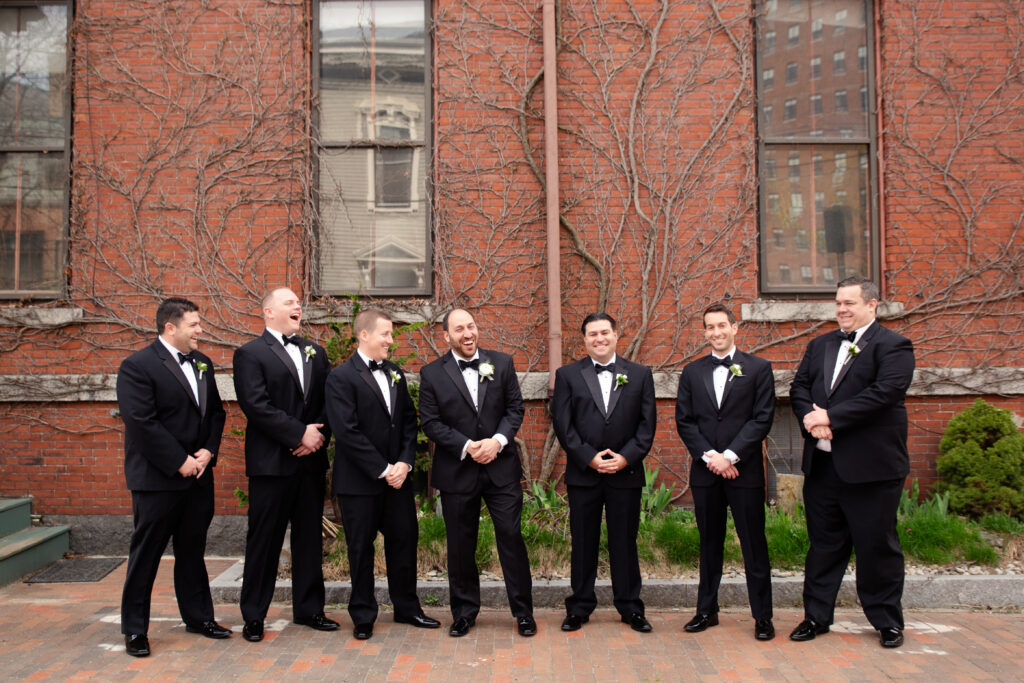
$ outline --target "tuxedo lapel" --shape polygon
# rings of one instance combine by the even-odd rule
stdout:
[[[302,364],[303,374],[303,388],[304,400],[308,399],[312,382],[313,358],[305,353],[306,349],[310,346],[305,344],[299,348],[302,352],[303,360]]]
[[[458,392],[466,402],[471,410],[476,411],[464,377],[458,367],[457,360],[453,357],[451,353],[446,353],[444,363],[444,369],[454,384]]]
[[[837,336],[831,335],[827,338],[825,346],[823,376],[824,388],[826,395],[830,395],[832,391],[832,381],[841,343]]]
[[[487,380],[481,375],[479,375],[479,368],[478,371],[477,402],[477,412],[479,413],[483,408],[487,387],[493,380]],[[479,357],[480,363],[491,362],[480,352]]]
[[[699,374],[702,379],[710,403],[713,409],[717,411],[719,407],[714,386],[713,374],[716,366],[710,363],[710,356],[705,356],[702,360],[702,365]]]
[[[208,401],[207,392],[208,394],[209,369],[207,372],[201,373],[197,373],[197,383],[199,399],[199,409],[201,417],[205,419]]]
[[[264,334],[264,338],[273,354],[283,363],[293,378],[300,392],[302,391],[302,385],[294,363],[282,344],[267,330]]]
[[[601,388],[595,370],[594,363],[587,358],[581,369],[581,374],[583,379],[590,391],[593,399],[599,411],[602,415],[607,416],[609,412],[605,410]]]
[[[185,391],[193,406],[199,408],[195,395],[190,385],[185,376],[181,365],[177,358],[168,354],[163,361],[164,366],[168,369]]]
[[[855,361],[858,357],[848,354],[847,359],[840,371],[834,383],[832,383],[829,389],[830,396],[841,383]],[[857,345],[862,352],[875,334],[878,328],[877,324],[872,324],[863,334]],[[838,357],[838,347],[835,355]]]
[[[379,401],[386,414],[388,410],[386,401],[376,380],[366,364],[355,354],[351,361],[362,379],[370,388]]]
[[[619,387],[615,379],[617,374],[624,374],[629,380],[629,374],[628,367],[619,356],[616,361],[617,369],[621,368],[622,372],[612,373],[612,381],[607,414],[611,415],[617,405],[618,399],[621,394],[624,387]]]
[[[385,371],[387,375],[387,385],[389,389],[389,396],[392,415],[396,409],[397,391],[397,383],[391,376],[393,372],[397,372],[397,366],[392,367],[388,367]]]
[[[724,386],[722,400],[719,408],[720,412],[724,407],[727,401],[734,383],[734,382],[739,380],[739,377],[733,374],[731,370],[728,370],[728,375]],[[733,355],[731,364],[738,364],[742,368],[744,360],[743,354],[737,349]]]

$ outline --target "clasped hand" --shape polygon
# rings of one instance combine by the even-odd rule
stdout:
[[[704,454],[708,457],[707,467],[715,474],[727,479],[735,479],[738,475],[738,470],[725,455],[716,451],[709,451]]]
[[[606,449],[596,454],[590,463],[590,467],[603,474],[612,474],[619,471],[627,466],[628,462],[623,456],[609,449]]]
[[[491,438],[488,438],[477,441],[471,441],[467,448],[467,452],[474,461],[480,464],[485,465],[495,460],[501,448],[501,444],[497,439]]]
[[[207,449],[203,448],[198,450],[195,454],[187,456],[185,462],[179,467],[178,472],[184,477],[201,477],[214,455]]]
[[[325,439],[319,430],[325,425],[321,423],[307,425],[307,426],[299,445],[292,451],[294,455],[301,457],[316,452],[323,446]]]
[[[833,438],[832,432],[830,426],[830,420],[827,411],[813,403],[813,410],[805,415],[803,419],[803,423],[804,427],[814,438],[830,440]]]

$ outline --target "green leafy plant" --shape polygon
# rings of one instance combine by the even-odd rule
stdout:
[[[1009,411],[996,408],[979,398],[969,407],[951,420],[941,441],[937,469],[940,479],[936,487],[936,492],[948,494],[950,510],[977,518],[989,513],[1001,513],[1018,518],[1024,517],[1024,435],[1015,426]]]
[[[962,518],[949,512],[950,493],[937,493],[923,501],[919,501],[919,486],[915,479],[910,492],[903,490],[898,512],[898,529],[901,545],[907,554],[919,560],[934,564],[948,564],[962,559],[975,563],[992,565],[998,563],[999,555],[981,536],[977,529],[971,526]]]
[[[651,518],[661,517],[673,498],[674,485],[670,487],[666,487],[663,481],[656,489],[654,485],[660,469],[656,467],[650,467],[645,463],[644,468],[645,484],[641,492],[641,521]]]

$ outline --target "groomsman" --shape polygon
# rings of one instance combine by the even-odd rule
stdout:
[[[643,460],[652,446],[656,428],[656,409],[653,377],[649,368],[616,356],[617,336],[615,320],[606,313],[592,313],[582,323],[583,343],[589,356],[557,370],[552,405],[552,417],[556,434],[567,455],[565,478],[570,512],[571,548],[571,594],[566,601],[567,614],[561,626],[563,631],[578,631],[597,605],[595,586],[603,510],[607,519],[609,553],[614,603],[623,621],[642,634],[653,630],[646,618],[640,595],[642,585],[636,539],[639,527],[641,492],[644,482]]]
[[[281,287],[267,293],[261,304],[265,325],[264,333],[236,350],[234,357],[234,383],[238,402],[247,419],[245,438],[246,474],[249,478],[248,527],[240,606],[244,621],[243,638],[252,642],[263,640],[264,620],[273,597],[279,559],[286,529],[291,524],[293,622],[323,631],[337,630],[339,624],[324,615],[325,591],[322,570],[322,546],[321,523],[325,493],[326,451],[331,433],[324,428],[324,385],[330,369],[325,349],[298,336],[301,326],[301,301],[291,289]]]
[[[700,539],[700,574],[696,614],[683,628],[689,633],[701,632],[719,623],[718,592],[721,580],[728,508],[732,512],[744,559],[748,597],[755,622],[754,631],[757,640],[771,640],[774,636],[769,556],[765,534],[765,479],[762,446],[773,422],[775,405],[774,376],[769,362],[738,350],[735,345],[738,324],[731,310],[720,303],[707,308],[703,313],[704,334],[711,347],[711,353],[687,365],[681,373],[676,404],[676,423],[678,432],[691,456],[690,482]]]
[[[909,468],[907,444],[908,424],[904,398],[913,378],[915,363],[912,342],[875,321],[879,295],[878,285],[864,276],[854,276],[837,283],[836,314],[840,329],[811,340],[789,390],[793,411],[801,421],[805,440],[802,468],[806,478],[803,490],[810,547],[806,559],[803,597],[805,618],[790,635],[791,640],[806,641],[828,631],[833,620],[836,597],[853,549],[856,554],[856,581],[859,600],[870,623],[879,632],[881,646],[894,649],[904,643],[901,601],[905,575],[904,560],[897,532],[897,508]]]
[[[475,559],[481,504],[485,501],[492,520],[509,602],[520,636],[534,636],[537,630],[532,604],[532,583],[527,552],[521,530],[523,495],[521,486],[522,468],[514,440],[525,411],[512,358],[507,354],[478,348],[478,328],[470,312],[456,308],[443,317],[443,335],[452,350],[421,369],[419,404],[423,431],[435,443],[431,483],[439,489],[447,533],[449,586],[453,624],[449,632],[454,638],[466,635],[474,624],[480,609],[479,571]]]
[[[204,557],[207,532],[214,513],[214,473],[225,417],[215,380],[212,360],[197,350],[202,331],[197,305],[183,298],[168,298],[159,305],[156,314],[157,340],[123,360],[117,376],[116,389],[119,412],[125,426],[125,478],[132,497],[133,529],[121,609],[121,627],[128,655],[142,657],[150,655],[148,631],[152,590],[161,556],[173,537],[175,597],[187,631],[211,638],[228,638],[231,632],[216,622]]]
[[[379,531],[383,534],[389,594],[394,608],[394,621],[422,628],[439,628],[440,622],[424,615],[416,592],[418,527],[412,483],[408,476],[414,465],[417,419],[403,370],[387,359],[393,342],[393,322],[385,312],[368,308],[357,315],[352,326],[358,349],[347,361],[333,370],[327,380],[327,418],[337,442],[333,473],[333,490],[338,494],[348,551],[352,589],[348,610],[354,625],[353,636],[361,640],[370,639],[379,608],[374,595],[374,541]]]

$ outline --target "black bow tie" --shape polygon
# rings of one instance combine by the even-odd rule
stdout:
[[[385,367],[384,361],[377,361],[371,360],[367,363],[370,370],[371,371],[379,370],[384,371]]]
[[[710,356],[713,367],[721,366],[728,367],[732,364],[731,357],[719,358],[713,355]]]
[[[837,333],[841,341],[842,340],[848,341],[853,344],[857,336],[857,332],[855,331],[845,332],[841,330]]]
[[[185,354],[178,352],[177,355],[179,360],[179,364],[184,364],[187,362],[194,362],[195,358],[194,353],[190,351],[189,353]]]
[[[615,363],[611,362],[606,365],[595,364],[595,372],[598,374],[605,371],[614,374],[615,367]]]
[[[301,349],[301,346],[298,335],[293,335],[291,336],[282,336],[283,343],[286,348],[288,344],[292,344]]]
[[[475,370],[479,371],[479,365],[480,361],[479,357],[469,361],[461,360],[462,359],[457,360],[460,371],[463,371],[467,368],[472,368]]]

